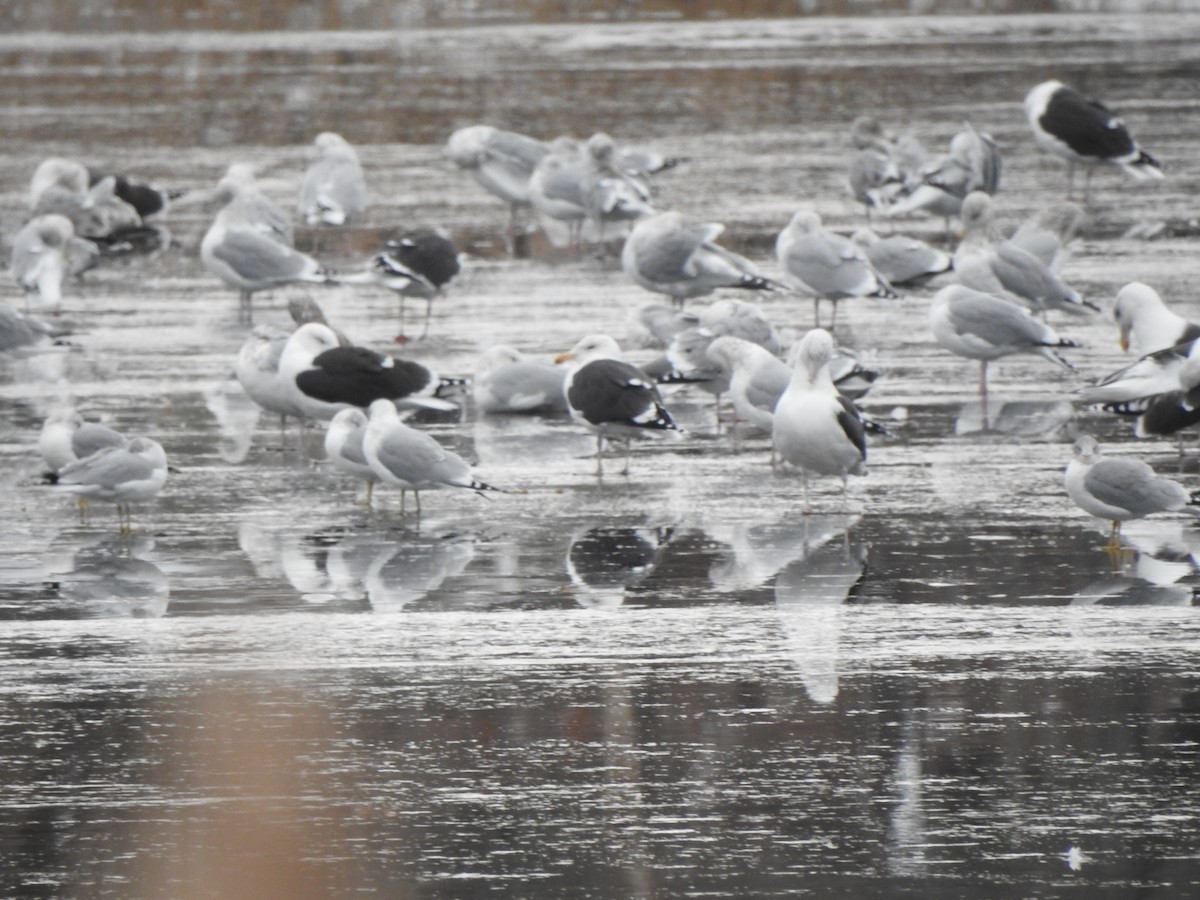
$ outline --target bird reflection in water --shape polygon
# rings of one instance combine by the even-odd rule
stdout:
[[[860,581],[865,567],[866,553],[865,547],[851,540],[849,523],[838,532],[825,528],[809,536],[802,545],[803,553],[785,566],[775,580],[775,598],[788,652],[812,701],[821,704],[832,703],[837,697],[839,674],[839,641],[842,623],[842,606]]]
[[[446,580],[460,575],[474,558],[476,550],[474,539],[468,536],[453,534],[435,538],[411,536],[380,549],[371,560],[363,574],[362,582],[372,609],[375,613],[394,613],[438,590]]]
[[[1128,523],[1119,536],[1120,542],[1119,552],[1109,555],[1113,570],[1073,594],[1071,605],[1186,606],[1194,603],[1197,573],[1200,569],[1200,534],[1178,522],[1168,521],[1142,520]]]
[[[955,435],[962,435],[986,432],[1026,438],[1049,439],[1056,438],[1074,417],[1074,409],[1069,401],[1010,401],[997,403],[994,399],[986,405],[974,400],[964,404],[955,422]],[[984,420],[985,409],[988,417]]]
[[[152,538],[140,535],[129,538],[107,539],[72,549],[63,547],[52,548],[43,561],[47,580],[57,596],[74,615],[83,618],[117,617],[156,618],[165,615],[169,604],[170,591],[167,577],[159,567],[144,557],[152,552],[155,544]]]
[[[586,608],[614,608],[624,604],[629,589],[649,576],[661,561],[664,550],[673,535],[673,527],[598,526],[579,533],[572,540],[567,553],[566,567],[576,602]]]
[[[862,518],[858,513],[804,516],[803,521],[788,519],[768,524],[739,524],[710,526],[708,532],[714,540],[728,545],[732,555],[714,564],[708,572],[713,585],[720,592],[739,592],[752,590],[765,584],[790,563],[805,556],[813,547],[821,545],[851,529]]]
[[[239,464],[247,459],[258,421],[261,409],[235,381],[207,390],[204,395],[205,406],[217,422],[218,438],[217,451],[221,459],[230,464]]]

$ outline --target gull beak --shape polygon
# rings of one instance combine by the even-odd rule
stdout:
[[[556,365],[571,361],[575,359],[574,353],[566,352],[555,357],[554,362]]]
[[[1128,329],[1124,328],[1121,328],[1119,342],[1120,347],[1123,352],[1127,352],[1130,348],[1130,338]]]

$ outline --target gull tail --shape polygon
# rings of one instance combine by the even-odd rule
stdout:
[[[739,283],[732,286],[741,289],[754,290],[781,291],[786,289],[782,285],[769,278],[762,276],[745,274]]]
[[[883,299],[898,299],[900,296],[887,282],[880,277],[879,279],[880,285],[876,290],[868,294],[867,296]]]
[[[481,497],[487,498],[486,492],[511,493],[509,490],[494,486],[487,483],[472,479],[469,485],[458,485],[474,491]]]
[[[1164,177],[1161,165],[1157,159],[1145,151],[1139,150],[1136,158],[1123,164],[1122,168],[1130,174],[1139,179],[1160,179]]]

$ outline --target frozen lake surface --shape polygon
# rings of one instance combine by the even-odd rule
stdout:
[[[862,406],[893,432],[870,446],[870,476],[852,481],[845,510],[835,482],[819,483],[808,515],[798,479],[769,467],[767,438],[716,429],[713,397],[689,388],[666,398],[688,437],[637,446],[629,476],[594,474],[594,438],[564,418],[452,414],[417,417],[508,494],[426,493],[421,517],[400,515],[395,493],[381,488],[367,510],[360,486],[322,463],[321,431],[281,430],[246,398],[231,373],[246,332],[234,297],[200,266],[196,247],[216,208],[183,202],[167,216],[173,243],[159,255],[113,261],[68,288],[61,320],[75,325],[74,352],[0,361],[0,482],[6,537],[0,557],[0,763],[7,774],[0,834],[0,895],[31,897],[465,897],[1179,897],[1199,893],[1200,622],[1194,611],[1200,531],[1170,515],[1126,526],[1126,562],[1114,572],[1101,524],[1070,505],[1061,483],[1073,435],[1081,430],[1200,489],[1195,446],[1133,439],[1129,425],[1083,407],[1070,391],[1127,363],[1109,315],[1051,321],[1080,344],[1075,375],[1036,358],[993,365],[992,429],[980,431],[975,365],[938,349],[926,325],[929,299],[946,277],[891,302],[841,303],[836,337],[883,372]],[[506,210],[442,158],[441,143],[454,127],[486,121],[543,137],[601,129],[689,160],[657,178],[655,203],[728,225],[724,239],[774,273],[773,238],[801,202],[813,202],[839,232],[863,222],[843,187],[849,121],[866,111],[940,149],[968,116],[1004,150],[1000,216],[1010,226],[1064,194],[1064,166],[1034,151],[1019,102],[1037,81],[1060,76],[1113,103],[1169,176],[1146,186],[1098,173],[1088,229],[1063,274],[1105,309],[1125,282],[1149,281],[1180,313],[1199,320],[1195,142],[1200,15],[1055,16],[673,23],[344,33],[5,35],[0,217],[6,239],[23,223],[29,174],[49,154],[107,163],[178,188],[209,188],[232,161],[256,163],[268,193],[290,208],[314,133],[333,128],[361,147],[373,196],[366,223],[341,240],[303,230],[299,240],[338,271],[357,270],[390,227],[422,223],[443,226],[469,254],[463,274],[435,308],[429,337],[398,347],[395,299],[377,288],[286,289],[255,298],[255,321],[286,326],[288,297],[307,291],[354,340],[463,376],[494,341],[550,359],[590,331],[612,332],[638,363],[657,355],[631,313],[653,298],[621,273],[612,248],[575,257],[531,235],[521,259],[501,253]],[[124,538],[103,503],[83,522],[70,500],[39,484],[38,428],[64,399],[119,431],[160,439],[177,471]],[[811,324],[812,302],[776,293],[759,299],[768,317],[793,338]],[[903,230],[941,240],[941,220],[912,220]]]

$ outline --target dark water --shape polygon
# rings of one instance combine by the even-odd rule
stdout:
[[[594,475],[593,439],[563,419],[424,416],[421,425],[478,463],[478,475],[513,492],[490,499],[430,492],[419,520],[383,490],[368,511],[360,487],[320,463],[320,432],[281,434],[231,379],[243,335],[234,298],[198,265],[196,246],[215,209],[182,203],[167,217],[175,242],[160,256],[113,262],[68,289],[62,318],[77,325],[76,352],[0,362],[0,486],[7,533],[0,558],[0,765],[6,774],[0,834],[0,894],[7,896],[204,897],[463,896],[1180,897],[1199,893],[1196,786],[1200,626],[1194,612],[1200,531],[1171,516],[1128,525],[1117,571],[1102,548],[1106,529],[1071,506],[1060,484],[1072,434],[1083,429],[1197,488],[1197,463],[1167,442],[1133,442],[1127,426],[1078,406],[1069,391],[1125,362],[1108,316],[1053,323],[1083,345],[1076,375],[1020,359],[994,365],[993,431],[980,434],[973,366],[937,349],[925,324],[931,285],[887,306],[843,304],[837,335],[885,373],[864,403],[893,433],[871,445],[871,475],[853,482],[845,508],[835,484],[818,485],[809,515],[798,482],[769,468],[766,438],[715,431],[712,397],[685,390],[668,399],[689,438],[637,447],[630,477]],[[601,127],[691,159],[657,181],[658,203],[728,223],[727,237],[773,271],[769,245],[798,202],[813,201],[839,230],[861,220],[840,186],[845,125],[859,109],[877,112],[940,146],[968,112],[1005,147],[1004,218],[1012,223],[1062,193],[1063,167],[1033,152],[1018,104],[1029,84],[1058,73],[1110,98],[1169,169],[1169,180],[1142,188],[1101,173],[1091,229],[1064,274],[1103,306],[1127,280],[1148,280],[1181,312],[1196,319],[1194,242],[1195,18],[1142,15],[691,23],[326,34],[27,35],[0,39],[9,76],[0,86],[11,152],[0,165],[4,234],[17,228],[32,167],[50,153],[102,159],[182,187],[208,186],[234,160],[258,163],[271,195],[290,204],[313,132],[333,126],[361,145],[373,194],[367,223],[338,251],[312,232],[301,236],[340,269],[355,269],[381,229],[418,220],[442,224],[473,253],[424,340],[397,348],[394,299],[369,288],[312,291],[331,319],[356,339],[463,375],[494,340],[550,357],[592,330],[613,332],[639,362],[654,356],[629,314],[648,299],[607,257],[572,258],[533,241],[533,258],[510,261],[496,253],[506,212],[441,159],[440,141],[457,125],[487,120],[544,136]],[[40,487],[36,431],[61,399],[116,428],[161,439],[178,471],[124,539],[101,503],[84,523],[69,500]],[[809,302],[772,295],[762,308],[792,336],[812,321]],[[287,290],[256,300],[256,321],[285,325]],[[1131,226],[1162,221],[1171,227],[1153,243],[1122,237]]]

